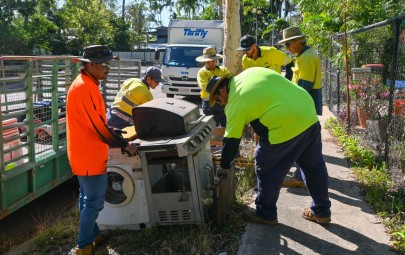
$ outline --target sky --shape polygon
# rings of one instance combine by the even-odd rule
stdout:
[[[166,8],[164,8],[162,12],[162,18],[163,26],[168,26],[170,20],[169,16],[170,16],[169,10]]]

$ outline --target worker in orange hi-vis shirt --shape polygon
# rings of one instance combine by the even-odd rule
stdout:
[[[83,63],[83,68],[78,76],[73,82],[69,89],[67,97],[67,115],[66,119],[67,125],[67,151],[70,164],[74,175],[77,175],[80,187],[79,203],[80,215],[80,221],[77,245],[74,249],[77,254],[94,254],[94,247],[100,242],[107,237],[107,233],[100,232],[96,222],[99,213],[103,208],[108,183],[106,170],[108,158],[108,147],[120,147],[130,156],[134,156],[138,154],[138,150],[134,143],[129,143],[112,129],[107,126],[106,111],[105,104],[100,92],[99,87],[100,81],[106,79],[110,68],[110,61],[115,58],[112,54],[108,47],[100,45],[92,45],[84,49],[83,57],[79,59]]]

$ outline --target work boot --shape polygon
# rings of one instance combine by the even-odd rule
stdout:
[[[301,210],[301,215],[304,219],[315,222],[322,224],[331,222],[331,217],[320,217],[315,215],[310,208],[305,208]]]
[[[90,244],[82,248],[76,247],[76,253],[74,254],[79,255],[94,255],[94,247],[93,243],[91,244]]]
[[[268,225],[274,225],[278,224],[278,220],[277,219],[273,220],[268,220],[261,217],[257,215],[255,210],[246,210],[243,215],[245,220],[249,222],[261,224]]]
[[[282,184],[285,187],[291,187],[306,188],[306,186],[304,182],[287,176],[284,180]]]
[[[105,231],[101,231],[94,240],[93,243],[94,247],[98,247],[104,243],[105,243],[106,240],[110,237],[111,233],[111,231],[107,230]]]

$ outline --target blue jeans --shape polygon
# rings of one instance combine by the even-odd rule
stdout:
[[[78,248],[82,248],[92,243],[97,235],[101,232],[96,222],[99,212],[103,209],[104,205],[105,195],[107,188],[107,174],[101,174],[103,175],[87,176],[77,176],[80,185],[79,190],[80,191],[79,198],[80,221],[79,226],[79,234],[77,244]]]
[[[295,162],[300,166],[305,176],[305,182],[308,190],[313,200],[310,207],[315,214],[320,217],[328,217],[332,214],[330,210],[331,204],[328,195],[328,175],[326,165],[323,159],[322,150],[321,133],[320,135],[321,127],[319,121],[301,134],[286,142],[279,144],[271,144],[265,139],[260,139],[255,151],[255,167],[258,183],[258,194],[256,198],[256,212],[258,216],[269,220],[273,220],[277,219],[277,209],[276,205],[284,177],[286,176],[291,166]]]

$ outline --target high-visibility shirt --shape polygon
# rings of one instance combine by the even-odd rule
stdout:
[[[292,82],[299,84],[299,80],[307,81],[313,83],[312,89],[319,89],[322,87],[321,76],[321,62],[319,57],[317,53],[311,48],[307,46],[301,54],[297,56],[294,67],[292,68],[293,74]]]
[[[154,98],[150,91],[148,86],[144,83],[143,83],[141,79],[137,78],[130,78],[123,83],[121,88],[116,96],[113,104],[111,108],[113,110],[118,110],[129,117],[133,116],[132,115],[132,109],[135,107],[150,101]]]
[[[257,119],[268,129],[268,139],[271,144],[277,144],[285,142],[297,136],[303,132],[319,120],[315,111],[314,103],[307,91],[293,83],[274,71],[259,67],[250,68],[231,78],[229,88],[228,101],[224,109],[227,119],[227,123],[225,137],[240,139],[242,135],[245,125]]]
[[[108,157],[108,146],[125,148],[129,143],[108,128],[106,120],[106,110],[104,101],[99,90],[99,82],[83,69],[71,85],[67,94],[66,111],[67,145],[67,152],[69,161],[74,175],[87,176],[98,175],[106,173],[106,169]]]
[[[255,60],[244,55],[242,59],[242,66],[243,70],[253,67],[264,67],[275,71],[281,74],[281,66],[284,66],[288,64],[292,61],[292,58],[285,53],[279,50],[272,46],[271,47],[263,46],[258,46],[259,51],[257,59]]]
[[[321,62],[319,57],[317,53],[313,49],[307,46],[300,52],[295,61],[295,65],[292,69],[293,73],[292,81],[307,90],[309,94],[310,94],[314,101],[316,110],[318,115],[322,115],[322,110],[323,104],[322,99],[322,95],[321,66]]]
[[[227,67],[222,66],[218,66],[213,70],[208,70],[205,66],[199,70],[197,76],[197,80],[198,84],[201,89],[200,95],[203,100],[209,98],[209,93],[206,92],[206,87],[210,79],[214,76],[216,76],[221,77],[225,75],[230,74],[230,72]]]

